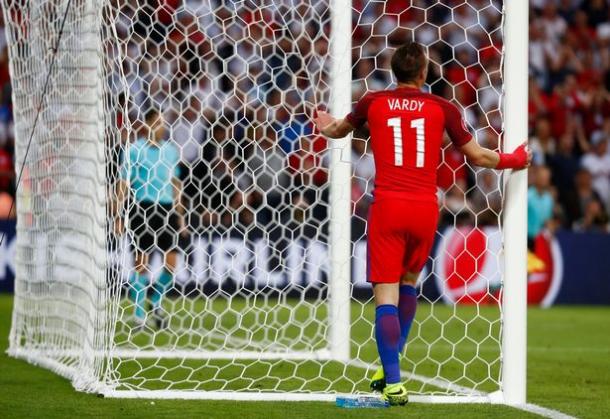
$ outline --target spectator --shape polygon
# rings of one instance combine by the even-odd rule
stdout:
[[[442,157],[439,166],[437,174],[437,183],[438,187],[445,191],[451,188],[457,182],[466,183],[468,174],[466,162],[463,154],[445,137],[444,141],[445,144],[441,152]]]
[[[591,138],[592,150],[583,156],[581,162],[582,167],[591,173],[593,180],[593,187],[600,197],[606,208],[608,207],[610,196],[610,154],[608,154],[608,140],[606,134],[601,131],[595,131]]]
[[[552,136],[550,121],[546,118],[539,118],[536,123],[535,136],[530,139],[529,146],[533,154],[532,163],[536,165],[541,165],[545,164],[547,155],[554,154],[556,146],[556,141]]]
[[[537,166],[530,169],[533,181],[528,191],[528,209],[527,213],[528,217],[528,240],[532,241],[545,227],[547,222],[553,217],[554,199],[551,193],[551,174],[549,168],[545,166]]]
[[[207,170],[207,162],[203,160],[202,146],[206,139],[206,127],[201,116],[201,104],[199,100],[196,96],[191,96],[186,102],[186,109],[175,119],[171,125],[170,136],[171,140],[177,145],[180,152],[180,180],[182,181],[183,193],[183,204],[187,211],[186,222],[192,229],[198,228],[198,217],[191,216],[197,211],[198,203],[202,201],[199,179],[203,178]]]
[[[472,223],[472,217],[471,206],[465,194],[466,186],[466,182],[457,182],[442,195],[442,210],[440,216],[440,224],[442,225],[457,226]]]
[[[593,199],[587,203],[583,217],[575,223],[574,230],[584,232],[608,232],[608,224],[609,222],[607,213],[605,211],[603,206],[599,200]]]
[[[321,186],[326,183],[328,174],[327,169],[322,165],[322,156],[314,151],[314,142],[311,138],[301,137],[300,142],[300,147],[288,156],[288,167],[293,176],[295,186],[306,187],[312,187]]]
[[[13,158],[11,154],[4,148],[0,148],[0,191],[10,191],[13,189],[12,185],[15,174],[13,163]]]
[[[581,4],[581,8],[586,14],[589,22],[592,27],[596,27],[607,19],[608,13],[610,8],[606,0],[583,0]]]
[[[499,176],[496,172],[488,170],[478,170],[476,176],[477,181],[476,186],[470,197],[474,214],[477,216],[477,223],[483,225],[497,225],[502,206],[502,197],[500,180]]]
[[[578,158],[575,154],[575,141],[573,133],[565,133],[560,139],[556,153],[548,157],[548,164],[552,172],[552,179],[553,185],[557,188],[560,202],[565,205],[567,201],[569,192],[574,189],[574,180],[580,167],[580,163]]]
[[[368,200],[372,199],[373,185],[375,173],[375,165],[372,153],[368,149],[368,142],[364,140],[354,139],[352,142],[352,153],[353,173],[356,182],[360,191],[366,196]]]
[[[276,134],[270,125],[259,125],[246,130],[246,140],[250,143],[248,147],[249,154],[246,160],[246,169],[253,183],[255,195],[261,202],[266,194],[266,202],[269,206],[277,208],[282,202],[285,193],[289,185],[289,179],[285,169],[285,153],[278,147],[276,139]]]
[[[593,188],[592,183],[592,176],[586,169],[579,169],[574,179],[573,185],[568,190],[567,196],[565,204],[567,221],[569,228],[573,226],[575,222],[583,217],[586,208],[589,202],[593,200],[597,200],[601,202],[600,198]]]
[[[15,219],[15,212],[14,199],[9,193],[5,192],[0,192],[0,220],[6,220]]]

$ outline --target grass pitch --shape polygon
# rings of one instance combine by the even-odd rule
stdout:
[[[503,406],[479,405],[430,405],[412,404],[405,407],[379,410],[350,410],[337,408],[329,403],[212,402],[208,401],[163,401],[104,399],[74,391],[69,382],[48,371],[8,357],[5,353],[10,322],[12,296],[0,295],[0,410],[2,417],[141,417],[270,418],[393,418],[405,415],[417,417],[498,417],[518,418],[535,416],[523,411]],[[546,310],[534,308],[529,309],[528,346],[528,401],[578,417],[593,418],[610,418],[610,307],[558,307]]]

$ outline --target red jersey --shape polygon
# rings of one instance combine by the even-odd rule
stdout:
[[[420,201],[436,201],[437,170],[441,153],[443,134],[446,130],[452,142],[458,147],[466,144],[472,137],[459,110],[448,101],[435,95],[422,92],[415,88],[406,87],[393,90],[367,93],[345,119],[356,129],[368,121],[372,148],[376,169],[375,184],[375,198],[387,196]]]

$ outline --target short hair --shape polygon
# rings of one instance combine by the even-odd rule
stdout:
[[[427,59],[424,47],[420,43],[409,41],[397,48],[392,57],[391,62],[391,68],[398,82],[405,83],[415,81],[424,68],[427,64]]]
[[[148,124],[155,118],[161,114],[160,110],[154,107],[149,107],[151,108],[147,109],[144,115],[144,122]]]

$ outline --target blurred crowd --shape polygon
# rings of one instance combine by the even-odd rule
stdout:
[[[146,132],[140,121],[144,110],[154,106],[164,111],[168,139],[180,145],[185,197],[193,230],[223,231],[239,226],[260,235],[270,233],[259,226],[280,225],[307,237],[326,233],[328,214],[328,157],[326,141],[315,134],[310,122],[312,110],[329,102],[330,86],[329,50],[330,16],[327,2],[273,1],[273,7],[260,7],[253,1],[150,0],[112,2],[119,13],[110,14],[125,59],[115,61],[108,78],[118,126],[132,125],[132,136],[125,128],[121,139],[113,144],[116,167],[127,144]],[[608,231],[610,203],[610,9],[608,0],[532,0],[530,12],[529,144],[534,154],[528,194],[528,237],[534,237],[544,229],[566,228],[581,231]],[[413,0],[406,10],[404,1],[353,1],[353,101],[368,91],[393,87],[389,64],[391,48],[412,37],[428,47],[431,60],[428,82],[430,91],[457,102],[478,142],[496,150],[501,144],[502,117],[499,107],[502,90],[501,65],[502,52],[501,1],[483,0],[432,2]],[[500,175],[494,171],[474,170],[467,166],[462,155],[447,142],[439,172],[439,196],[443,224],[498,225],[503,199]],[[0,29],[0,210],[14,195],[13,127],[6,37]],[[356,132],[352,147],[353,174],[352,189],[354,237],[362,236],[371,199],[374,163],[366,142],[366,129]],[[107,44],[108,56],[116,58],[116,45]]]

